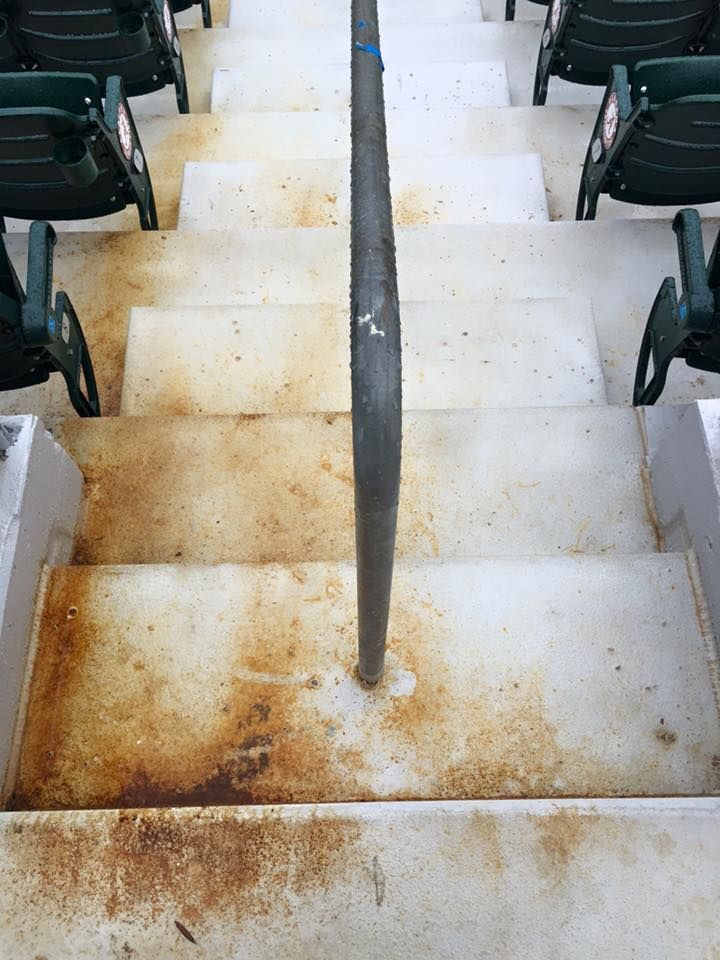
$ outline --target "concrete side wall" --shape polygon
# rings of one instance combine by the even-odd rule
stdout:
[[[701,400],[688,405],[648,407],[644,410],[652,484],[658,520],[663,530],[668,550],[683,550],[693,548],[697,557],[706,598],[716,637],[720,636],[720,400]]]
[[[43,566],[67,562],[71,553],[74,531],[82,493],[82,475],[71,459],[53,439],[37,417],[28,416],[0,419],[0,433],[7,441],[0,455],[0,786],[0,799],[4,798],[11,785],[13,773],[13,746],[23,698],[36,597]]]

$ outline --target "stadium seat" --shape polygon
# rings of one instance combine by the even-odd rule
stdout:
[[[181,113],[189,112],[188,94],[180,45],[169,0],[105,0],[101,5],[94,0],[75,0],[69,5],[58,0],[34,0],[30,4],[20,0],[3,0],[0,6],[5,13],[18,49],[18,54],[29,67],[45,71],[59,71],[92,73],[103,85],[110,76],[122,76],[127,97],[149,94],[171,83],[175,86],[178,107]]]
[[[623,65],[631,69],[637,62],[652,59],[677,57],[702,51],[704,37],[717,15],[717,0],[552,0],[548,10],[537,64],[533,103],[542,105],[546,102],[549,79],[555,75],[576,83],[605,86],[612,65]]]
[[[688,366],[709,372],[720,373],[720,313],[717,296],[720,289],[720,236],[716,243],[709,262],[706,267],[700,217],[695,209],[685,209],[678,213],[672,225],[677,237],[683,296],[678,300],[675,280],[669,277],[664,280],[652,308],[640,350],[634,389],[634,405],[652,405],[658,400],[665,386],[669,367],[673,359],[684,359]],[[652,376],[647,382],[651,360]]]
[[[43,221],[31,224],[29,236],[27,289],[25,293],[10,261],[3,239],[0,235],[0,391],[19,389],[46,382],[52,373],[59,372],[64,377],[73,407],[82,417],[98,417],[101,412],[91,359],[81,327],[70,300],[64,292],[57,293],[53,307],[51,302],[53,250],[57,238],[51,226]]]
[[[606,193],[614,199],[636,204],[681,206],[720,201],[720,57],[702,56],[649,61],[637,64],[629,77],[625,66],[614,66],[590,143],[583,168],[576,212],[577,219],[594,219],[600,194]]]
[[[98,81],[91,75],[26,72],[0,75],[0,216],[26,219],[73,220],[104,216],[122,210],[131,203],[137,205],[142,229],[157,229],[157,218],[151,181],[140,142],[119,77],[108,78],[104,109]]]

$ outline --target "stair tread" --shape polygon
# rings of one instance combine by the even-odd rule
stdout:
[[[176,415],[330,411],[350,410],[348,308],[314,304],[310,305],[180,308],[136,308],[131,312],[121,406],[122,415]],[[489,316],[486,303],[405,303],[400,306],[403,330],[403,402],[406,409],[605,403],[606,396],[590,303],[581,297],[556,300],[518,301],[495,305]],[[156,344],[164,344],[159,357]]]
[[[128,418],[64,421],[56,435],[87,477],[85,506],[76,541],[76,563],[218,562],[336,560],[354,558],[352,451],[350,414],[327,414],[218,417]],[[656,550],[657,542],[641,484],[644,458],[639,427],[633,410],[599,406],[405,412],[403,428],[403,498],[399,521],[398,556],[424,557],[487,554],[631,553]]]
[[[229,229],[251,227],[319,227],[350,223],[350,168],[347,160],[320,160],[191,162],[185,165],[178,222],[178,229]],[[544,221],[549,220],[541,158],[535,153],[518,153],[510,155],[465,156],[437,158],[394,158],[391,171],[394,221],[396,227],[435,223],[466,224],[485,222]]]
[[[440,110],[405,109],[388,112],[388,135],[393,177],[400,162],[444,157],[448,165],[459,159],[534,153],[542,156],[549,215],[554,220],[573,220],[580,172],[597,111],[591,107],[546,107],[542,110],[526,107],[479,108]],[[141,123],[141,134],[154,182],[161,227],[176,228],[185,162],[300,161],[343,160],[349,169],[350,121],[346,111],[300,113],[264,112],[183,117],[151,117]],[[644,207],[603,198],[598,211],[598,220],[660,218],[668,221],[674,212],[672,207]],[[54,222],[56,230],[137,230],[137,212],[130,208],[111,217],[79,222]],[[698,205],[704,217],[717,215],[720,204]],[[27,232],[27,222],[8,220],[8,229]]]
[[[274,303],[314,303],[347,304],[349,271],[348,230],[340,228],[156,233],[66,233],[55,249],[55,284],[69,293],[87,334],[101,386],[105,412],[111,415],[119,411],[128,316],[131,306],[172,306]],[[396,230],[401,298],[406,301],[483,301],[490,306],[520,297],[539,298],[581,295],[591,297],[610,402],[629,402],[634,361],[647,316],[663,277],[677,275],[677,256],[667,222],[622,220],[609,223],[484,224],[471,227],[431,226]],[[38,413],[52,422],[69,409],[63,382],[53,377],[48,386],[1,396],[0,411]],[[665,401],[682,402],[717,393],[716,377],[678,365],[670,376]],[[22,276],[27,238],[8,234],[7,247]],[[718,223],[705,220],[707,249],[714,243]]]
[[[350,75],[348,66],[315,64],[294,65],[278,64],[268,71],[250,71],[235,67],[219,67],[214,70],[211,94],[211,113],[230,113],[260,111],[302,111],[350,109]],[[383,78],[385,105],[387,110],[411,107],[439,108],[460,107],[500,106],[511,104],[504,60],[462,63],[421,62],[387,66]]]
[[[343,64],[347,69],[342,86],[349,85],[350,44],[347,23],[325,27],[320,38],[316,27],[286,22],[276,28],[253,24],[236,29],[184,32],[181,37],[192,112],[207,112],[210,108],[212,73],[215,68],[242,66],[251,72],[278,65]],[[429,23],[416,20],[404,24],[382,22],[381,37],[384,62],[392,68],[405,63],[419,63],[502,60],[506,62],[511,100],[515,104],[531,105],[534,75],[542,31],[541,24],[528,22],[504,23],[463,22],[459,23]],[[548,103],[601,103],[603,89],[554,80],[550,86]],[[168,89],[143,97],[133,98],[133,110],[136,115],[177,114],[174,95]],[[517,6],[530,6],[521,2]]]
[[[385,678],[371,693],[355,680],[356,610],[354,564],[74,567],[52,569],[44,596],[30,698],[13,808],[153,807],[231,803],[332,802],[353,800],[701,794],[719,789],[720,718],[712,689],[718,665],[711,637],[704,636],[684,555],[519,558],[397,564]]]
[[[252,4],[230,0],[228,27],[250,28],[254,25],[260,25],[266,28],[288,26],[288,8],[284,0],[261,0]],[[345,28],[349,26],[349,10],[333,0],[307,0],[300,8],[293,9],[292,18],[298,26],[321,26],[332,24]],[[425,22],[474,22],[482,20],[482,11],[480,0],[445,0],[441,6],[426,4],[419,15]],[[381,23],[411,23],[419,14],[416,0],[378,0],[378,17]]]
[[[269,809],[223,808],[192,810],[0,815],[0,949],[15,959],[94,960],[117,948],[117,955],[147,960],[170,960],[183,954],[261,960],[336,957],[339,943],[347,960],[366,960],[370,956],[404,960],[411,942],[413,953],[429,960],[452,960],[469,955],[496,956],[499,948],[527,960],[600,956],[608,947],[608,917],[612,918],[612,951],[617,956],[654,960],[660,957],[711,957],[717,941],[717,863],[720,856],[719,800],[665,800],[334,805]],[[185,943],[178,921],[191,933],[198,946]]]

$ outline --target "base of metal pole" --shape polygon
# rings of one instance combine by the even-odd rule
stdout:
[[[361,681],[365,684],[372,686],[376,685],[382,678],[384,672],[384,668],[378,673],[374,676],[365,676],[358,665],[358,675]]]

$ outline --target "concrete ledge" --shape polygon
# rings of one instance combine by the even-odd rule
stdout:
[[[650,469],[658,521],[664,533],[668,550],[695,550],[715,636],[720,635],[720,400],[701,400],[687,405],[647,407],[644,411]]]
[[[54,440],[37,417],[27,416],[0,419],[0,771],[1,799],[5,794],[11,779],[14,732],[18,722],[27,667],[30,638],[37,591],[43,565],[65,563],[70,556],[82,489],[82,475],[68,455]]]

